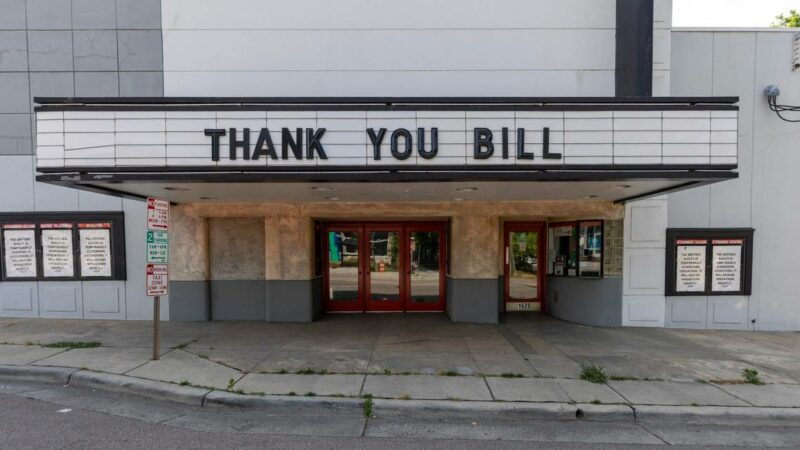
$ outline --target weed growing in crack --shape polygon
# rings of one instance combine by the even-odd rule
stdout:
[[[600,384],[608,382],[608,377],[605,372],[603,367],[591,364],[588,365],[582,365],[582,368],[580,376],[581,379],[587,381]]]

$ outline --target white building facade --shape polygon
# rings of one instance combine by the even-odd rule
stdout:
[[[0,61],[0,89],[9,100],[0,116],[4,236],[31,237],[35,261],[34,276],[19,276],[5,246],[0,294],[0,316],[150,319],[152,305],[144,293],[144,196],[173,201],[169,297],[163,299],[162,316],[171,320],[312,320],[324,312],[438,311],[465,322],[497,322],[505,312],[534,310],[589,325],[800,330],[800,308],[791,286],[791,227],[797,215],[792,146],[800,135],[800,126],[781,120],[768,106],[762,89],[771,83],[781,87],[780,104],[800,104],[800,72],[792,65],[797,39],[792,31],[672,29],[670,0],[465,1],[407,2],[326,1],[266,2],[253,0],[69,1],[4,0],[0,42],[12,56]],[[71,276],[46,276],[51,225],[72,224]],[[81,230],[106,223],[108,227],[107,267],[89,271]],[[27,236],[18,226],[35,226]]]

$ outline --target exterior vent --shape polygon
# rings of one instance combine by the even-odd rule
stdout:
[[[800,33],[794,33],[793,52],[793,70],[800,70]]]

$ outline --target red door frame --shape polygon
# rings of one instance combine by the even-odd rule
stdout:
[[[411,312],[424,311],[445,311],[446,300],[447,236],[447,222],[437,221],[400,221],[388,222],[366,221],[364,222],[324,222],[320,228],[322,245],[323,299],[326,312],[350,312],[395,311]],[[399,262],[401,279],[400,288],[401,301],[390,304],[379,302],[369,304],[369,231],[398,231],[401,237]],[[436,231],[440,232],[439,281],[439,303],[413,304],[410,300],[411,285],[410,274],[410,233],[417,231]],[[330,300],[330,285],[329,281],[330,265],[329,248],[330,244],[328,234],[332,231],[357,232],[359,242],[358,279],[358,297],[349,302]]]
[[[336,312],[340,312],[364,310],[364,281],[363,272],[365,263],[363,243],[364,237],[364,231],[362,225],[344,223],[327,225],[322,227],[323,239],[322,238],[323,256],[323,295],[326,311]],[[354,232],[358,233],[357,292],[356,298],[349,301],[331,301],[330,297],[329,272],[330,267],[329,246],[330,246],[328,233],[332,231],[339,232]]]
[[[369,311],[400,312],[404,310],[405,289],[405,258],[403,254],[406,244],[405,242],[406,238],[402,223],[367,223],[363,225],[364,234],[363,241],[365,245],[363,277],[364,297],[365,301],[364,310]],[[375,231],[390,232],[396,232],[400,238],[398,259],[399,297],[397,301],[375,301],[371,300],[371,279],[372,273],[370,265],[371,256],[370,233]]]
[[[540,303],[540,312],[546,312],[547,304],[544,300],[545,291],[547,260],[547,223],[542,221],[513,222],[504,222],[503,233],[503,251],[504,273],[504,294],[503,309],[506,310],[506,305],[510,300],[510,288],[509,265],[510,254],[509,241],[509,236],[511,232],[520,231],[534,231],[538,232],[537,270],[537,299],[517,300],[523,302]]]
[[[406,285],[406,291],[408,294],[404,297],[406,311],[412,312],[417,311],[445,311],[446,307],[446,258],[447,254],[446,250],[448,245],[447,222],[407,222],[404,227],[404,237],[407,241],[404,250],[406,254],[404,258],[407,262],[407,274],[404,278]],[[422,303],[414,304],[411,300],[411,265],[410,233],[418,231],[425,232],[439,232],[440,237],[439,248],[439,303]]]

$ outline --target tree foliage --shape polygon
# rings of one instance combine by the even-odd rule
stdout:
[[[799,10],[791,9],[788,14],[780,14],[776,16],[776,20],[771,24],[772,27],[777,28],[800,28],[800,13],[797,11]]]

